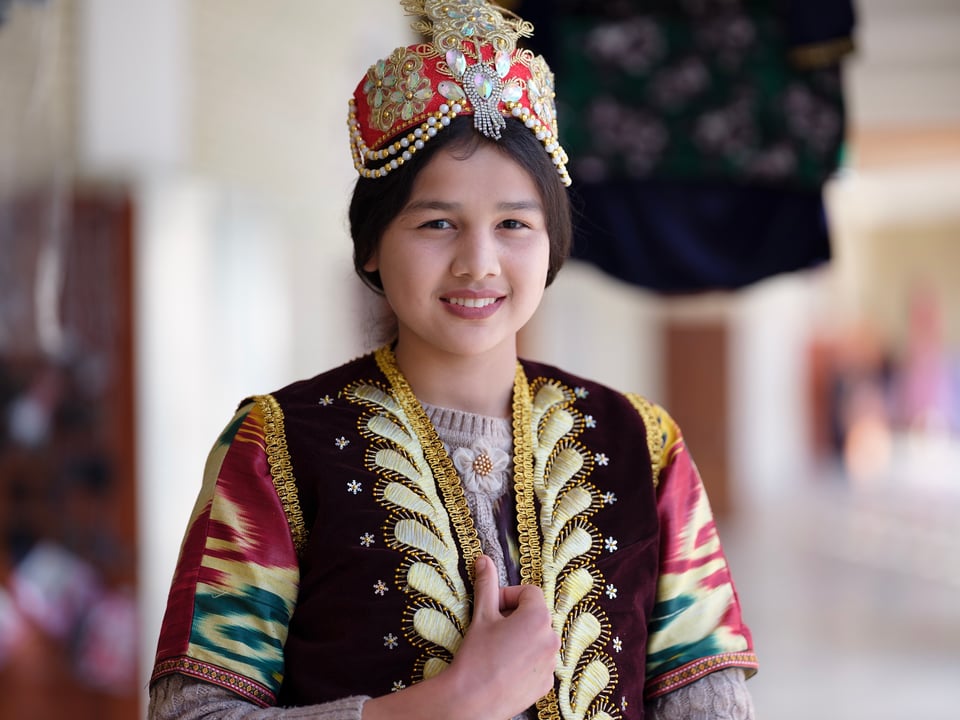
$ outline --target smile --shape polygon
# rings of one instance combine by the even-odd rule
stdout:
[[[484,298],[447,298],[445,301],[450,304],[471,308],[481,308],[496,303],[498,298],[490,297]]]

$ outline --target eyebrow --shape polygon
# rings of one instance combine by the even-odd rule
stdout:
[[[410,203],[400,212],[407,213],[425,210],[433,210],[450,211],[460,209],[463,204],[436,200],[423,200]],[[534,200],[522,200],[514,202],[502,202],[497,205],[497,210],[504,211],[518,211],[529,210],[542,211],[542,204]]]

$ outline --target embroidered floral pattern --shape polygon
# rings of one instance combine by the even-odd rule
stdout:
[[[362,492],[362,484],[356,480],[352,480],[347,483],[347,491],[352,494],[356,495]]]
[[[618,594],[618,590],[614,584],[607,584],[605,591],[605,593],[609,599],[616,599]]]
[[[420,56],[406,48],[398,48],[387,58],[379,61],[368,70],[363,89],[370,107],[374,126],[387,134],[399,119],[406,123],[416,116],[422,114],[434,94],[430,80],[423,72],[423,61]]]
[[[390,692],[397,692],[406,688],[406,684],[402,681],[394,681]]]
[[[455,0],[447,10],[447,15],[452,21],[454,31],[465,37],[483,37],[496,31],[497,26],[494,22],[497,16],[485,4],[471,0]]]
[[[617,499],[616,494],[612,492],[606,492],[603,496],[603,503],[606,505],[611,505],[616,503]]]
[[[390,95],[390,101],[399,108],[399,116],[403,121],[408,121],[425,111],[427,102],[433,97],[433,92],[429,78],[422,74],[423,62],[419,56],[408,52],[400,58],[398,68],[400,75],[400,80],[396,87]]]
[[[384,646],[391,650],[398,648],[398,642],[399,638],[392,633],[388,633],[387,635],[383,636]]]
[[[536,56],[531,65],[531,78],[527,85],[527,90],[533,110],[550,129],[553,134],[557,136],[558,128],[554,100],[555,96],[554,77],[545,60],[542,56]]]
[[[388,586],[386,584],[383,580],[379,580],[373,585],[374,593],[379,596],[384,596],[388,590]]]
[[[584,423],[585,427],[592,429],[596,428],[597,424],[595,418],[591,415],[584,415]]]
[[[618,548],[618,542],[615,538],[611,537],[607,537],[604,542],[605,549],[611,553],[615,552]]]
[[[364,547],[368,548],[373,546],[375,541],[374,535],[370,533],[364,533],[360,539],[360,544]]]
[[[318,401],[318,404],[325,407],[332,405],[334,401],[329,395],[326,395]]]
[[[620,637],[618,636],[613,638],[612,645],[614,651],[618,653],[623,650],[623,643]]]
[[[346,437],[342,436],[334,440],[334,443],[338,449],[342,450],[346,448],[350,443],[350,441]]]
[[[597,464],[603,466],[607,466],[609,463],[609,457],[604,453],[597,453],[594,458]]]

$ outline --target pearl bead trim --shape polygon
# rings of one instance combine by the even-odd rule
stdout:
[[[357,119],[355,101],[351,98],[349,102],[348,123],[354,166],[361,177],[368,178],[382,178],[412,159],[418,150],[422,149],[428,141],[444,128],[465,109],[460,103],[443,104],[418,127],[389,145],[378,150],[371,150],[363,140],[360,125]],[[568,157],[551,131],[529,108],[518,102],[504,102],[505,106],[512,116],[522,121],[535,135],[550,155],[564,185],[568,186],[572,183],[566,167]],[[377,167],[367,167],[371,163],[383,163]]]

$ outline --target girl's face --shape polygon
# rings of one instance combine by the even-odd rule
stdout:
[[[541,198],[532,179],[520,165],[490,144],[484,142],[466,157],[455,149],[439,151],[416,176],[409,202],[386,228],[376,252],[363,269],[380,273],[385,295],[398,320],[398,344],[407,353],[424,358],[446,354],[459,356],[478,355],[501,351],[516,356],[516,334],[532,316],[543,297],[549,261],[549,242]]]

